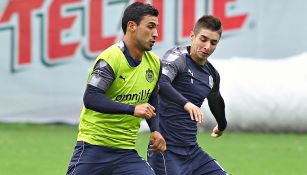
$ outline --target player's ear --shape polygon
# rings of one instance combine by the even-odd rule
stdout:
[[[136,28],[136,26],[137,26],[135,22],[131,21],[128,21],[127,28],[130,32],[134,32]]]
[[[190,33],[190,37],[191,39],[195,36],[194,31],[191,31]]]

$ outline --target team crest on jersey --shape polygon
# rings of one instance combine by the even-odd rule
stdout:
[[[213,88],[214,84],[213,78],[210,74],[209,79],[209,85],[211,89]]]
[[[147,81],[151,83],[154,79],[154,75],[152,70],[149,68],[148,68],[146,72],[146,75],[145,76]]]

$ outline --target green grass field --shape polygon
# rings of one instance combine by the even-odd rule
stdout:
[[[221,138],[217,139],[211,138],[209,133],[199,133],[198,141],[201,146],[210,154],[217,159],[226,170],[233,175],[302,175],[307,174],[307,134],[285,134],[251,133],[240,133],[226,132]],[[75,143],[77,131],[77,126],[57,125],[42,125],[20,124],[0,124],[0,175],[62,175],[66,173],[66,169],[71,157]],[[146,144],[148,141],[149,133],[141,133],[137,145],[137,149],[140,155],[146,157]]]

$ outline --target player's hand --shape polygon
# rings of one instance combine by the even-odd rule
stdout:
[[[184,108],[189,114],[191,118],[191,120],[194,120],[199,123],[202,123],[204,120],[203,114],[200,108],[192,103],[191,102],[187,102],[184,106]]]
[[[213,129],[213,130],[211,134],[211,136],[216,138],[221,136],[223,133],[223,131],[221,131],[218,129],[218,125],[216,125]]]
[[[143,103],[145,104],[136,105],[134,112],[134,116],[143,118],[148,119],[149,119],[156,116],[155,109],[153,106],[147,103]]]
[[[162,136],[158,131],[155,131],[151,133],[150,140],[149,150],[156,152],[162,152],[166,150],[166,144],[165,140]]]

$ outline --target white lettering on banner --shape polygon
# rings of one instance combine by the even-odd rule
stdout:
[[[6,59],[11,59],[11,72],[18,72],[18,70],[28,68],[33,64],[34,55],[33,51],[40,53],[40,59],[45,66],[56,66],[64,62],[71,62],[76,54],[81,51],[84,57],[91,60],[95,58],[99,53],[121,38],[121,16],[123,11],[130,1],[126,0],[90,0],[86,1],[78,0],[28,0],[26,1],[7,1],[2,11],[0,11],[0,33],[4,31],[9,30],[11,34],[11,58],[3,58]],[[178,0],[174,1],[158,0],[137,0],[143,2],[149,2],[159,10],[158,40],[157,45],[165,42],[165,35],[166,31],[174,34],[174,44],[188,40],[190,32],[197,18],[196,11],[198,2],[202,1],[205,5],[203,14],[208,14],[209,10],[213,15],[220,17],[223,23],[224,32],[241,29],[248,16],[248,13],[239,14],[235,16],[227,16],[227,10],[226,5],[229,3],[234,3],[238,0],[212,0],[209,7],[209,0]],[[170,3],[174,8],[169,9],[174,15],[176,23],[173,29],[166,28],[167,17],[166,14],[166,3]],[[39,47],[33,49],[34,45],[32,39],[34,35],[41,39]],[[39,32],[34,32],[34,28],[37,28]],[[33,24],[40,24],[38,26]]]

